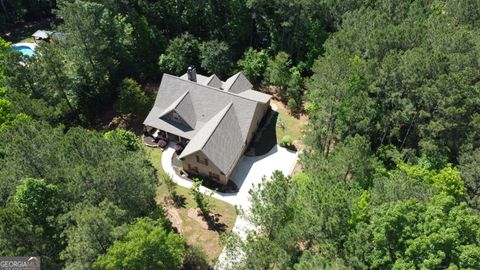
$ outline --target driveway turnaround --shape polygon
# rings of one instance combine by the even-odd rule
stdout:
[[[221,200],[246,210],[249,208],[249,195],[248,193],[252,186],[261,183],[263,176],[270,177],[273,171],[278,170],[282,171],[286,176],[292,172],[298,158],[297,153],[275,145],[266,155],[252,157],[248,156],[243,156],[232,173],[231,180],[236,184],[239,189],[238,193],[223,193],[214,191],[203,186],[199,187],[202,193],[211,193],[214,198]],[[177,184],[186,188],[191,188],[193,184],[192,181],[180,177],[175,171],[172,165],[172,158],[175,151],[171,143],[164,151],[162,155],[162,166],[165,172],[170,175]]]
[[[201,185],[200,192],[207,194],[211,194],[215,198],[224,201],[242,209],[245,213],[249,213],[250,207],[249,192],[252,187],[257,185],[262,182],[263,177],[270,177],[275,170],[279,170],[285,175],[291,175],[298,158],[297,152],[291,151],[276,145],[266,154],[261,156],[243,156],[232,173],[231,180],[236,184],[239,189],[238,193],[224,193],[213,191]],[[175,151],[172,143],[168,148],[164,150],[161,161],[164,171],[171,176],[176,183],[186,188],[192,188],[193,182],[185,179],[177,175],[172,165],[172,158]],[[244,240],[249,230],[256,229],[239,214],[232,230]],[[227,265],[226,258],[227,258],[225,248],[219,257],[216,269],[222,269],[221,265]]]

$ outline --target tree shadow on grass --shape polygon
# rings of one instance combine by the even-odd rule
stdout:
[[[185,208],[186,206],[186,197],[182,195],[177,194],[173,196],[173,198],[170,196],[165,196],[164,198],[164,202],[167,204],[173,205],[176,208]]]
[[[227,225],[224,223],[220,222],[220,217],[223,215],[219,214],[216,214],[210,213],[208,216],[204,217],[207,222],[209,230],[212,230],[221,233],[225,232],[227,228]]]

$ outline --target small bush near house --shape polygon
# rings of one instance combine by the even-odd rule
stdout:
[[[288,135],[286,135],[281,139],[280,144],[280,146],[291,149],[294,148],[293,141],[292,137]]]

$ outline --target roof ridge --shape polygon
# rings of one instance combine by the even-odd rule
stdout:
[[[231,101],[229,104],[222,109],[219,113],[223,110],[225,110],[225,111],[222,116],[218,121],[218,123],[216,123],[215,127],[209,135],[205,142],[200,149],[203,149],[206,144],[208,143],[212,136],[215,132],[220,124],[223,120],[227,114],[233,106],[233,104]]]
[[[189,93],[188,89],[185,93],[176,100],[175,101],[171,106],[167,107],[165,111],[163,112],[162,113],[160,117],[162,117],[169,113],[170,112],[176,109],[179,105],[185,98]]]
[[[210,140],[212,136],[218,128],[218,127],[225,117],[229,111],[233,106],[233,102],[231,102],[216,114],[208,121],[204,123],[204,125],[199,132],[196,133],[195,136],[198,136],[198,133],[204,128],[208,127],[208,123],[215,119],[218,115],[224,111],[217,123],[215,124],[213,129],[212,131],[208,133],[208,137],[202,143],[198,148],[191,152],[185,155],[184,156],[185,151],[181,154],[179,158],[182,158],[202,150],[209,141]],[[187,150],[187,149],[190,144],[188,144],[185,150]],[[193,140],[195,137],[191,139]]]
[[[190,81],[190,80],[175,76],[170,74],[164,73],[164,76],[166,76],[184,81],[188,82],[192,84],[198,85],[202,87],[206,87],[209,89],[214,90],[218,92],[227,94],[235,96],[248,101],[258,103],[258,102],[244,97],[232,92],[222,90],[208,85],[204,85],[194,82]],[[252,90],[254,89],[250,89],[248,90]],[[256,91],[255,89],[254,91]]]

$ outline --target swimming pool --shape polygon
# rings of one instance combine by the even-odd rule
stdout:
[[[35,55],[36,54],[35,51],[30,48],[30,47],[22,45],[12,45],[13,49],[17,51],[20,51],[23,55],[31,57]]]

